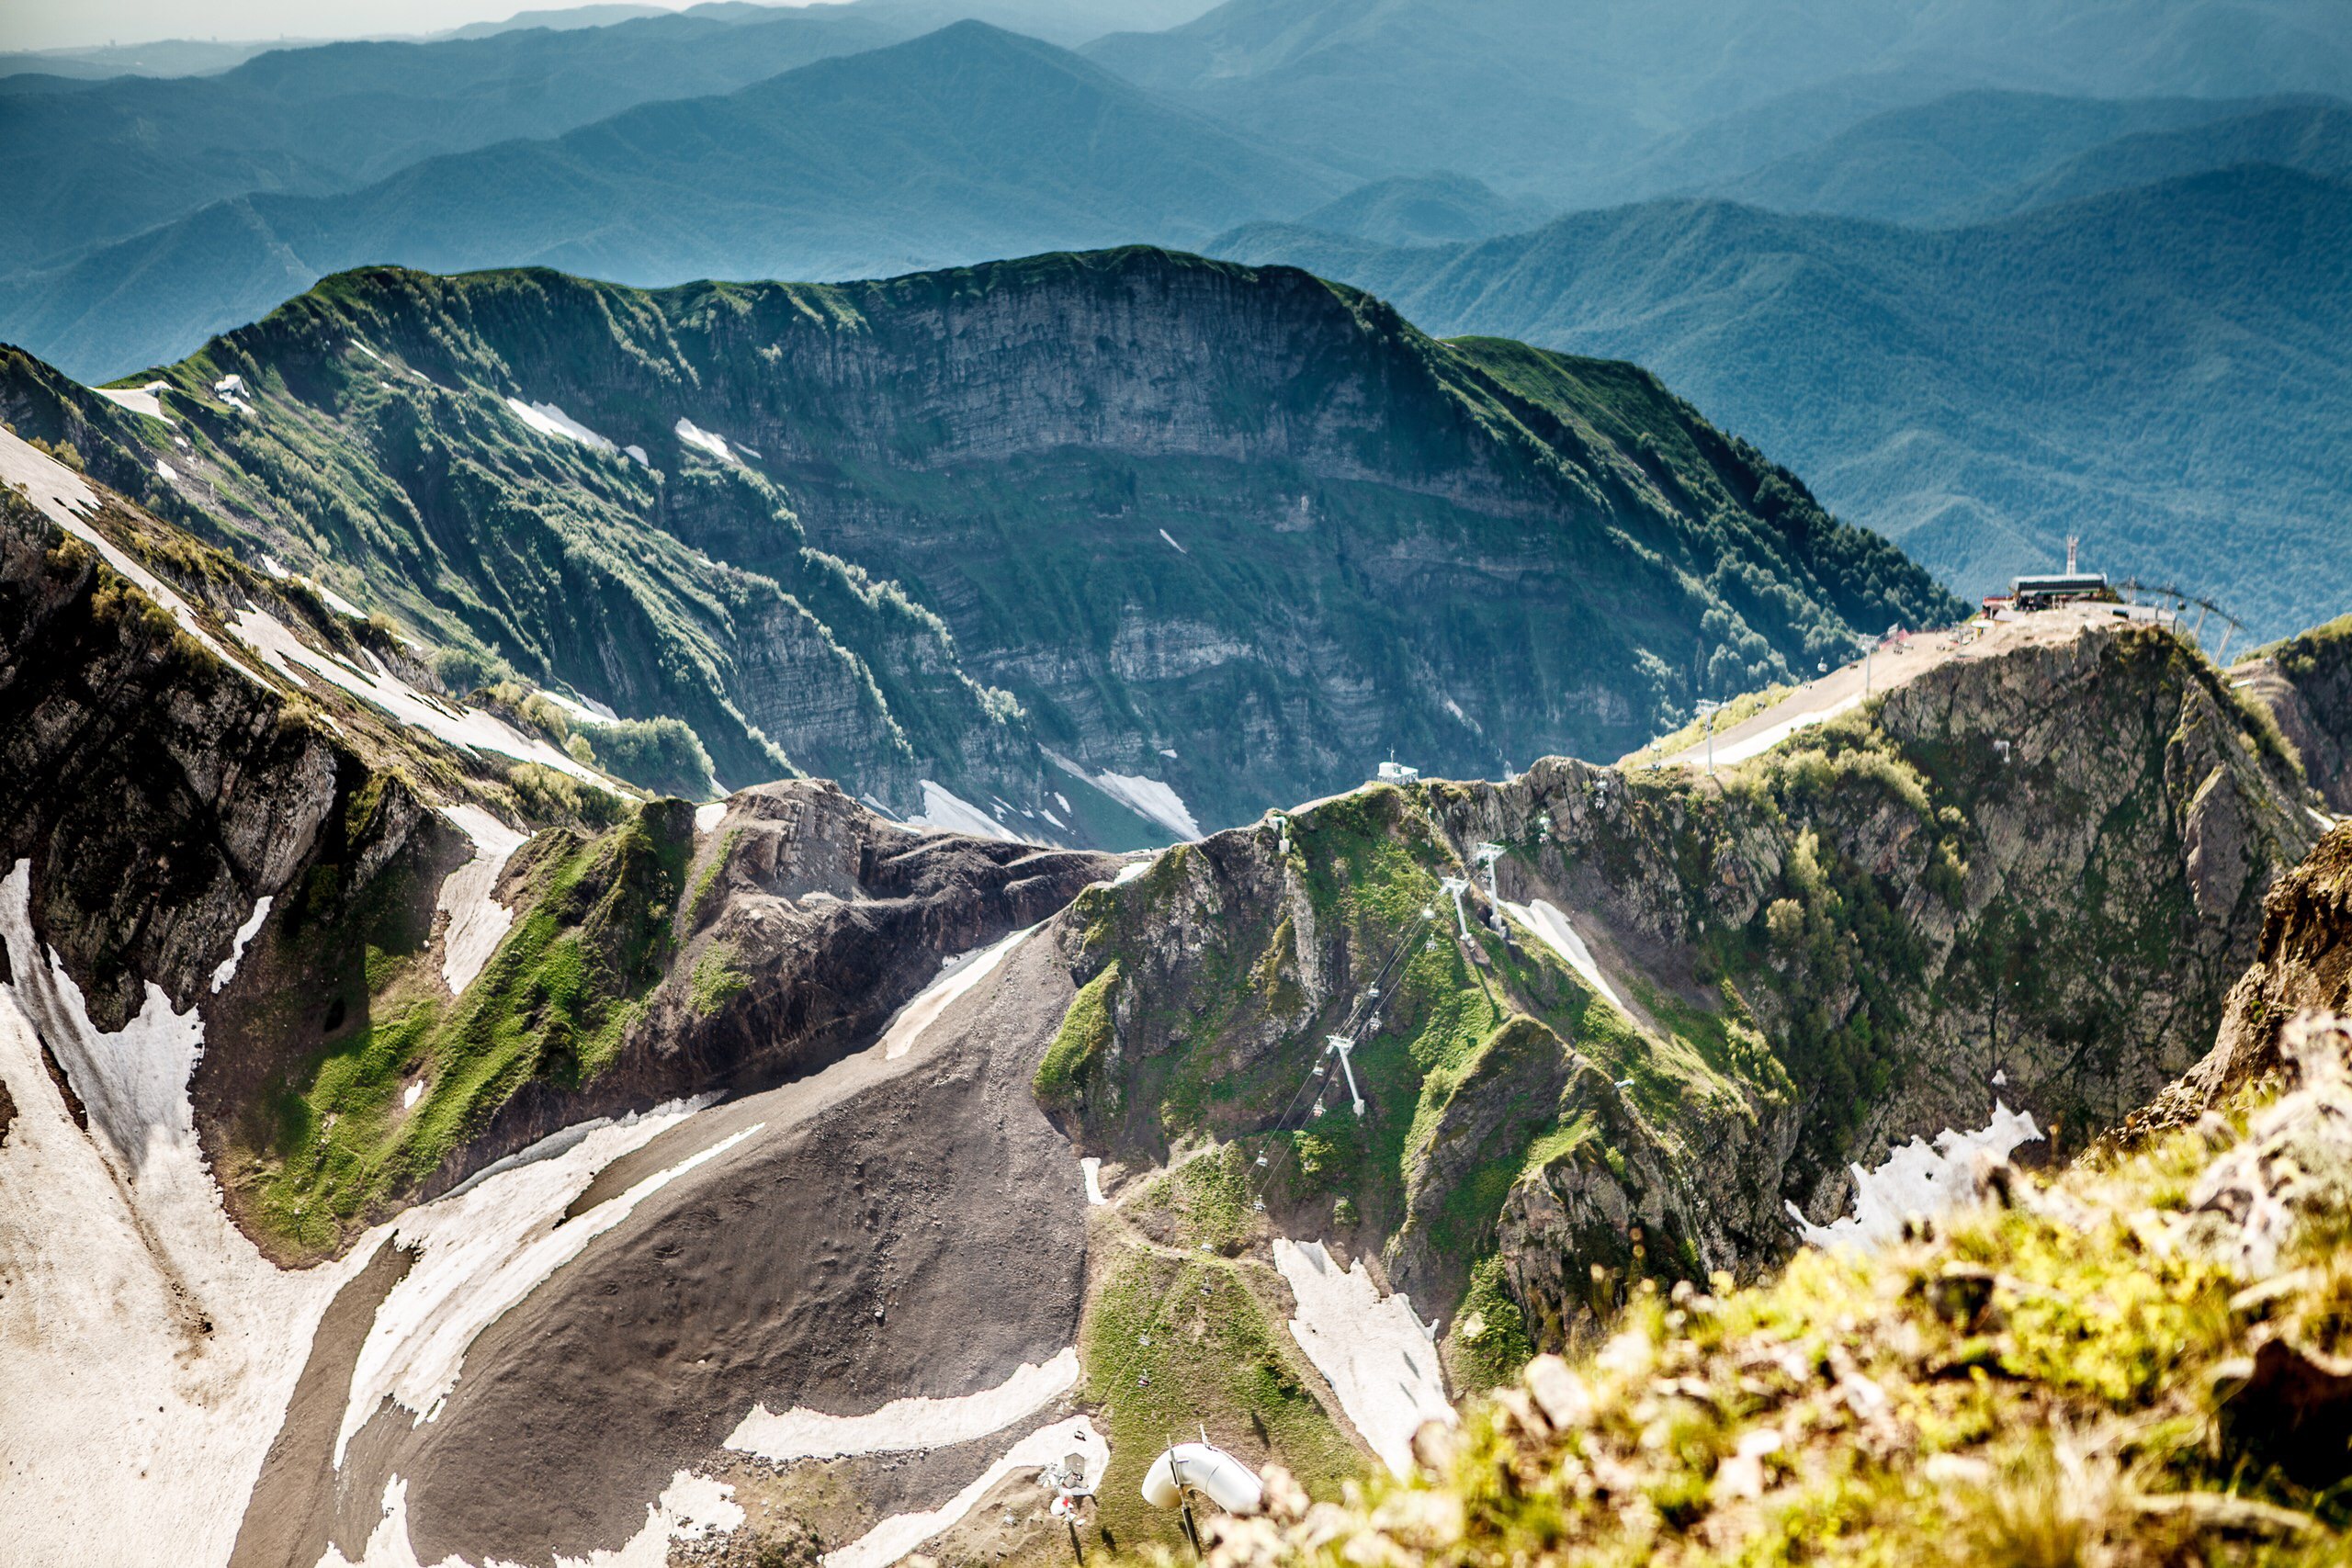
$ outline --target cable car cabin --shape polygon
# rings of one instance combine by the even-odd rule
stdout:
[[[2110,601],[2116,598],[2105,573],[2065,573],[2021,576],[2013,580],[2010,598],[2016,609],[2022,612],[2047,609],[2066,604],[2091,601]]]

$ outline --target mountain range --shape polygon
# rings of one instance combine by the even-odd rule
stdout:
[[[2015,571],[2058,560],[2066,534],[2085,536],[2092,558],[2122,574],[2218,597],[2262,637],[2327,617],[2343,604],[2331,567],[2352,489],[2352,186],[2275,165],[2248,164],[2046,206],[1993,223],[1940,231],[1774,212],[1718,200],[1674,200],[1575,214],[1535,231],[1469,244],[1399,249],[1272,226],[1224,236],[1214,249],[1245,260],[1283,260],[1368,288],[1440,332],[1499,332],[1571,352],[1627,357],[1656,368],[1685,395],[1806,473],[1832,508],[1886,535],[1964,593],[1991,592]],[[2333,109],[2295,118],[2324,130],[2343,125]]]
[[[442,277],[383,268],[340,276],[130,390],[92,394],[24,355],[9,358],[0,405],[21,434],[74,446],[93,472],[246,559],[290,562],[364,609],[388,611],[446,650],[458,692],[520,674],[637,718],[684,720],[727,780],[803,767],[907,815],[963,810],[965,824],[1089,843],[1194,831],[1358,780],[1391,747],[1433,768],[1482,775],[1551,750],[1616,756],[1707,698],[1785,678],[1892,623],[1938,625],[1959,607],[1884,542],[1831,520],[1795,479],[1632,367],[1545,354],[1498,339],[1435,343],[1377,300],[1288,268],[1253,269],[1132,247],[844,286],[699,285],[650,293],[538,271]]]
[[[0,318],[75,375],[186,352],[210,333],[250,320],[332,271],[388,260],[445,272],[514,264],[546,265],[625,282],[869,275],[1062,247],[1144,241],[1195,245],[1238,221],[1306,208],[1336,193],[1335,180],[1144,94],[1062,50],[978,23],[961,23],[903,44],[806,65],[724,96],[650,103],[548,141],[515,141],[423,161],[365,188],[329,197],[250,195],[225,200],[61,268],[0,283]]]

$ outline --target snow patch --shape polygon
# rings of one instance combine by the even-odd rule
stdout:
[[[906,821],[912,826],[1008,841],[1018,841],[1018,837],[985,811],[957,796],[933,780],[919,780],[924,801],[922,812],[908,816]]]
[[[1816,726],[1860,705],[1863,695],[1857,692],[1818,711],[1801,715],[1730,744],[1717,744],[1713,756],[1717,767],[1741,762],[1764,753],[1804,728]],[[1682,753],[1682,760],[1693,765],[1704,766],[1706,755],[1704,740]]]
[[[425,1087],[422,1079],[410,1084],[404,1090],[402,1096],[402,1106],[404,1110],[412,1110],[422,1097]]]
[[[1320,1242],[1301,1244],[1278,1236],[1273,1243],[1276,1266],[1297,1300],[1298,1314],[1290,1321],[1291,1331],[1313,1364],[1329,1382],[1351,1425],[1398,1477],[1409,1475],[1412,1467],[1411,1437],[1423,1421],[1433,1419],[1453,1425],[1459,1418],[1446,1396],[1432,1325],[1420,1323],[1405,1294],[1383,1296],[1362,1260],[1341,1272]]]
[[[537,737],[526,736],[492,714],[461,707],[419,691],[379,665],[375,672],[364,672],[337,658],[312,649],[273,616],[249,606],[230,622],[233,634],[280,672],[306,686],[312,675],[379,707],[397,721],[424,730],[462,750],[492,752],[551,767],[611,794],[610,783]]]
[[[416,1425],[435,1418],[460,1375],[465,1352],[479,1334],[601,1235],[624,1221],[643,1199],[763,1129],[764,1122],[739,1131],[567,1221],[564,1212],[604,1167],[693,1115],[698,1106],[674,1101],[648,1113],[568,1129],[525,1151],[516,1162],[494,1166],[438,1201],[407,1212],[393,1225],[392,1244],[417,1253],[417,1260],[381,1303],[354,1366],[349,1395],[337,1438],[334,1462],[339,1470],[349,1440],[388,1399],[414,1414]]]
[[[962,1520],[1000,1481],[1018,1469],[1058,1464],[1068,1454],[1080,1456],[1087,1486],[1099,1484],[1109,1460],[1108,1444],[1087,1418],[1081,1417],[1039,1428],[1011,1448],[963,1490],[936,1510],[891,1516],[848,1546],[823,1555],[824,1568],[886,1568]]]
[[[1189,555],[1189,550],[1172,537],[1163,526],[1159,531],[1161,537],[1181,554]]]
[[[1107,1201],[1100,1184],[1101,1157],[1086,1156],[1080,1159],[1081,1174],[1087,1201],[1090,1206],[1103,1206]]]
[[[168,418],[160,402],[159,393],[169,389],[169,382],[156,379],[138,389],[99,388],[92,389],[97,395],[131,412],[152,418],[168,423]]]
[[[571,418],[558,405],[551,402],[533,403],[510,394],[503,400],[514,415],[535,432],[553,438],[579,443],[598,451],[609,453],[617,450],[613,442]]]
[[[1966,1134],[1947,1129],[1936,1135],[1933,1145],[1917,1136],[1896,1148],[1873,1170],[1849,1166],[1856,1186],[1853,1213],[1822,1226],[1810,1224],[1792,1201],[1787,1211],[1808,1243],[1820,1247],[1851,1245],[1871,1249],[1898,1238],[1906,1214],[1932,1215],[1949,1210],[1970,1192],[1977,1154],[2002,1159],[2022,1143],[2041,1140],[2043,1135],[2030,1113],[2012,1111],[1999,1100],[1985,1127]]]
[[[694,821],[695,831],[700,834],[707,834],[714,830],[723,818],[728,808],[728,802],[723,799],[699,805],[694,812]]]
[[[295,1273],[275,1269],[229,1220],[193,1134],[185,1076],[203,1047],[197,1010],[175,1018],[160,990],[151,987],[139,1019],[111,1035],[92,1027],[75,982],[40,946],[29,922],[29,862],[19,861],[0,884],[0,924],[13,979],[0,983],[0,1083],[17,1110],[0,1154],[0,1257],[7,1259],[6,1330],[0,1339],[0,1450],[10,1454],[0,1553],[11,1562],[131,1565],[154,1560],[155,1543],[168,1540],[175,1562],[218,1565],[230,1556],[250,1494],[328,1302],[373,1257],[381,1234],[362,1238],[344,1259]],[[44,1038],[93,1116],[91,1132],[77,1128],[40,1055]]]
[[[939,976],[898,1011],[879,1040],[886,1060],[903,1056],[949,1007],[978,984],[1015,947],[1037,928],[1034,926],[1012,932],[993,944],[952,956],[944,963]]]
[[[1042,1366],[1024,1362],[999,1385],[971,1394],[944,1398],[909,1397],[891,1401],[867,1416],[846,1417],[829,1415],[797,1406],[779,1416],[758,1403],[724,1442],[727,1449],[755,1454],[781,1466],[797,1460],[938,1449],[978,1439],[1031,1416],[1075,1386],[1080,1371],[1077,1350],[1066,1348]]]
[[[257,899],[248,918],[233,933],[232,953],[214,970],[209,982],[209,991],[217,995],[232,979],[247,945],[266,920],[273,902],[273,896],[264,895]]]
[[[155,465],[157,476],[167,482],[176,482],[179,477],[175,469],[166,461],[159,459]]]
[[[1091,774],[1075,761],[1047,749],[1044,754],[1064,771],[1085,781],[1144,818],[1168,829],[1184,841],[1195,840],[1203,836],[1200,827],[1177,792],[1166,783],[1141,776],[1123,774],[1112,772]]]
[[[1157,863],[1157,855],[1133,861],[1123,865],[1111,880],[1111,886],[1121,886],[1136,879],[1147,873]]]
[[[1505,902],[1505,911],[1532,931],[1573,969],[1589,987],[1623,1012],[1630,1010],[1598,965],[1583,939],[1573,928],[1566,913],[1549,902],[1539,898],[1524,906]]]
[[[732,1485],[681,1469],[655,1503],[648,1506],[647,1524],[618,1550],[594,1549],[581,1558],[557,1553],[555,1568],[665,1568],[673,1541],[698,1541],[730,1533],[743,1523],[745,1512],[733,1499]],[[360,1560],[355,1564],[331,1543],[317,1568],[422,1568],[408,1531],[406,1479],[395,1474],[387,1481],[379,1521],[367,1541]],[[468,1568],[463,1560],[452,1555],[433,1568]],[[501,1562],[492,1568],[515,1568]]]
[[[368,614],[337,593],[316,577],[305,580],[310,587],[335,612],[350,619],[366,620]]]
[[[638,445],[632,444],[621,448],[628,457],[641,467],[650,468],[650,459],[645,448]]]
[[[225,661],[242,670],[245,667],[215,639],[180,594],[98,533],[79,513],[97,507],[96,497],[82,477],[10,432],[0,430],[0,480],[20,486],[37,507],[68,534],[95,548],[106,562],[169,612],[184,631]]]
[[[590,699],[581,699],[552,691],[541,690],[538,694],[576,720],[591,725],[607,725],[621,722],[618,714],[607,705]]]
[[[724,462],[734,463],[740,461],[725,438],[697,426],[683,416],[674,423],[673,433],[682,442],[699,448]]]
[[[474,852],[466,863],[444,878],[436,896],[436,910],[445,915],[443,976],[452,997],[459,996],[478,975],[513,924],[514,914],[491,895],[508,857],[526,840],[527,835],[512,829],[478,806],[459,805],[444,808],[443,815],[472,841]]]

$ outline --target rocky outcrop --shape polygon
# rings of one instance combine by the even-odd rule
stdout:
[[[178,1011],[193,1005],[236,948],[235,934],[258,899],[305,886],[317,905],[364,895],[394,863],[424,864],[447,857],[449,839],[403,782],[380,779],[326,728],[187,635],[170,615],[8,488],[0,485],[0,863],[31,861],[33,928],[80,985],[95,1022],[117,1030],[138,1010],[147,984],[157,985]],[[322,883],[318,873],[330,864],[353,874]]]
[[[2352,617],[2344,617],[2294,637],[2249,657],[2231,671],[2233,683],[2267,708],[2288,741],[2297,750],[2311,783],[2333,812],[2352,814]]]
[[[1065,919],[1082,932],[1073,980],[1116,971],[1106,999],[1114,1029],[1073,1123],[1105,1152],[1156,1151],[1204,1133],[1276,1153],[1311,1138],[1326,1179],[1272,1183],[1268,1206],[1284,1226],[1333,1227],[1339,1186],[1395,1280],[1432,1312],[1455,1300],[1477,1260],[1491,1256],[1539,1343],[1559,1343],[1644,1275],[1703,1281],[1719,1268],[1743,1276],[1782,1257],[1793,1239],[1785,1203],[1823,1223],[1847,1205],[1850,1161],[1875,1165],[1894,1144],[1984,1122],[1996,1100],[2032,1113],[2064,1150],[2120,1122],[2211,1044],[2230,986],[2256,949],[2270,885],[2314,837],[2294,761],[2184,643],[2118,622],[1983,658],[1953,657],[1853,716],[1817,727],[1718,781],[1679,768],[1628,773],[1548,759],[1510,783],[1377,787],[1165,855],[1147,877],[1083,895]],[[1363,1120],[1301,1115],[1298,1089],[1345,1109],[1310,1073],[1323,1036],[1369,1010],[1379,1021],[1354,1054],[1371,1107]],[[1479,928],[1492,912],[1471,852],[1498,845],[1498,890],[1515,908],[1547,901],[1589,947],[1587,972],[1519,922],[1507,942]],[[1455,940],[1445,876],[1464,876],[1471,940]]]
[[[2282,1032],[2294,1018],[2309,1010],[2344,1010],[2352,1007],[2352,826],[2340,826],[2324,837],[2307,858],[2279,880],[2267,897],[2258,954],[2230,991],[2211,1051],[2125,1124],[2124,1137],[2132,1142],[2194,1121],[2247,1083],[2280,1070]]]

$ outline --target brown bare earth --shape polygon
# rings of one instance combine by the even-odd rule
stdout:
[[[611,1192],[750,1126],[763,1130],[658,1192],[472,1343],[458,1387],[433,1423],[386,1407],[354,1440],[340,1479],[329,1470],[334,1420],[292,1423],[264,1482],[273,1512],[333,1517],[333,1543],[356,1558],[378,1519],[385,1478],[407,1478],[411,1533],[420,1559],[544,1561],[622,1545],[678,1469],[705,1465],[755,1401],[854,1416],[910,1394],[950,1398],[998,1384],[1023,1362],[1044,1362],[1076,1339],[1085,1260],[1085,1203],[1076,1154],[1035,1104],[1028,1078],[1072,991],[1062,963],[1044,935],[1020,948],[896,1062],[870,1050],[805,1079],[734,1102],[677,1128],[605,1173]],[[875,1494],[886,1506],[936,1506],[985,1467],[989,1455],[948,1452],[860,1466],[890,1481]],[[316,1562],[315,1536],[249,1524],[255,1562]],[[316,1478],[309,1498],[285,1482],[301,1473]],[[261,1554],[262,1538],[293,1550]]]

